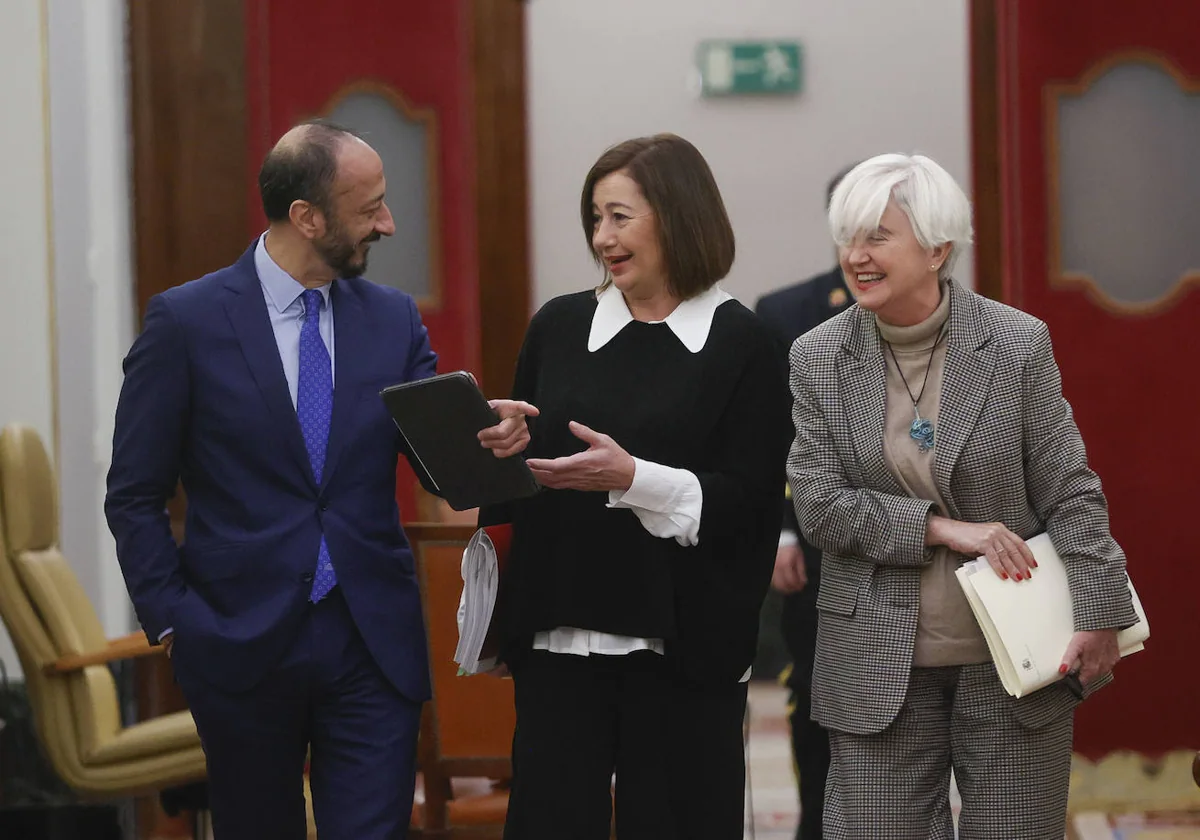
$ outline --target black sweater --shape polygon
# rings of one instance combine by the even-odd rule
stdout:
[[[548,489],[506,508],[483,510],[480,522],[513,521],[513,539],[509,565],[500,587],[498,614],[510,663],[530,647],[533,633],[565,625],[626,636],[665,639],[667,656],[695,678],[736,682],[754,659],[759,610],[770,581],[779,532],[786,453],[792,437],[787,377],[772,336],[751,312],[735,301],[725,301],[715,312],[707,341],[697,354],[687,350],[667,325],[632,321],[598,351],[588,352],[587,342],[597,302],[593,291],[559,297],[546,304],[531,321],[518,363],[512,398],[532,402],[542,413],[532,421],[527,458],[554,458],[583,451],[587,446],[569,432],[571,419],[608,435],[633,456],[695,473],[704,497],[697,545],[688,547],[647,533],[631,510],[607,508],[608,493]]]

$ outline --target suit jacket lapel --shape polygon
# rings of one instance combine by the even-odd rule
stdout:
[[[850,435],[867,486],[886,492],[903,493],[887,467],[883,451],[886,417],[886,369],[873,314],[859,308],[855,324],[845,343],[838,361],[838,371],[841,401],[848,418]]]
[[[237,264],[240,274],[225,287],[230,292],[225,303],[225,308],[251,373],[278,428],[282,430],[286,447],[310,484],[316,486],[296,411],[292,402],[258,276],[253,264],[253,247]]]
[[[352,430],[356,400],[361,396],[357,384],[370,339],[365,334],[366,319],[360,300],[348,292],[341,281],[335,281],[331,293],[333,306],[335,355],[334,398],[329,439],[322,477],[321,488],[327,487],[337,466],[346,441]]]
[[[937,424],[933,466],[935,483],[954,516],[959,516],[950,488],[954,468],[977,422],[990,392],[990,387],[995,368],[995,349],[990,336],[981,320],[973,294],[964,290],[952,280],[949,286],[951,297],[950,327],[947,339],[947,349]]]

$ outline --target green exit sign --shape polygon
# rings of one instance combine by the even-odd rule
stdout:
[[[697,62],[702,82],[702,94],[707,96],[799,94],[801,87],[801,49],[799,43],[792,41],[744,41],[713,40],[701,42],[697,51]]]

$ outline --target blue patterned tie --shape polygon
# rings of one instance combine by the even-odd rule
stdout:
[[[320,290],[310,289],[303,292],[305,318],[301,330],[299,346],[299,370],[297,392],[297,414],[316,483],[320,484],[326,456],[332,411],[333,386],[330,356],[321,336],[319,327],[320,309],[324,302]],[[310,599],[314,604],[325,597],[336,584],[336,577],[324,536],[322,536]]]

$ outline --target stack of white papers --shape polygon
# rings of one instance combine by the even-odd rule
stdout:
[[[956,574],[985,637],[1003,686],[1013,697],[1021,697],[1062,679],[1059,669],[1074,631],[1073,610],[1065,567],[1047,533],[1028,539],[1027,544],[1038,564],[1032,578],[1018,582],[998,577],[985,558],[967,562],[957,570]],[[1121,657],[1142,650],[1149,635],[1149,626],[1140,600],[1130,581],[1129,587],[1139,622],[1117,634]]]
[[[460,669],[460,675],[475,675],[493,669],[497,665],[495,656],[483,657],[483,650],[490,626],[497,596],[499,573],[497,553],[494,544],[483,529],[478,529],[464,550],[461,568],[463,590],[457,616],[459,639],[454,658]]]

